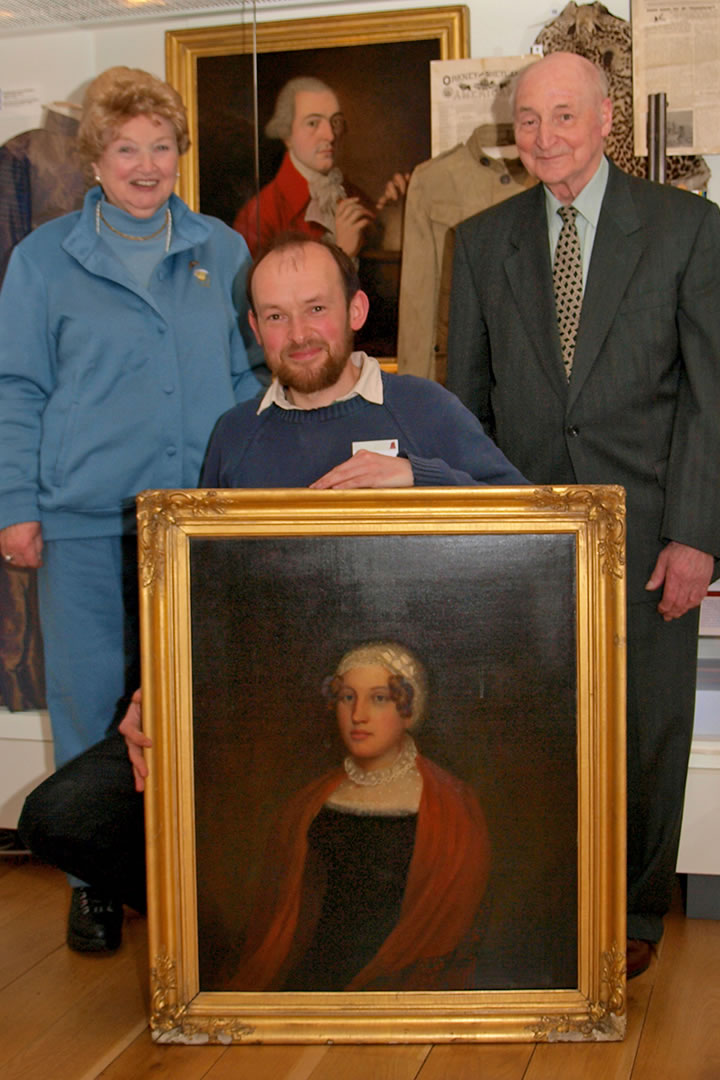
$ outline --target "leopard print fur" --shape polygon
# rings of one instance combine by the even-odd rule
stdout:
[[[541,45],[545,54],[558,51],[574,52],[585,57],[604,69],[607,75],[613,107],[613,126],[606,143],[607,156],[623,171],[641,178],[647,178],[647,158],[634,156],[633,133],[632,44],[631,26],[627,21],[611,14],[603,4],[596,2],[579,6],[571,0],[557,17],[538,34],[534,44]],[[696,190],[706,187],[711,172],[703,157],[686,155],[666,157],[666,182]]]

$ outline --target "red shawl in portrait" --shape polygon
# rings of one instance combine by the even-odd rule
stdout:
[[[476,932],[475,921],[486,886],[489,863],[489,844],[484,816],[475,795],[467,785],[419,754],[416,762],[423,781],[414,848],[398,922],[371,961],[352,980],[345,990],[425,990],[472,989],[472,940]],[[303,788],[290,801],[283,812],[267,854],[266,868],[239,966],[227,989],[257,991],[280,989],[298,924],[310,824],[345,776],[344,770],[335,770]]]

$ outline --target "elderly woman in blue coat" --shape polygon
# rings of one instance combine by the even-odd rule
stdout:
[[[208,438],[218,417],[237,402],[254,396],[260,387],[249,362],[250,340],[243,295],[249,256],[244,240],[219,220],[192,212],[174,193],[179,157],[189,146],[186,112],[177,91],[144,71],[115,66],[94,79],[86,96],[78,140],[97,182],[88,192],[81,210],[41,226],[14,250],[0,296],[0,553],[10,567],[37,567],[48,699],[57,767],[102,738],[129,680],[136,686],[136,644],[132,630],[137,591],[133,533],[134,496],[145,488],[196,487]],[[77,949],[98,951],[119,945],[121,914],[112,902],[79,885],[73,891],[68,940]]]

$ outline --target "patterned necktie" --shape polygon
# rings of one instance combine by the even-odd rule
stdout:
[[[568,380],[571,374],[577,333],[582,305],[583,286],[581,249],[575,220],[578,212],[574,206],[563,206],[557,210],[563,222],[556,248],[553,267],[553,285],[563,362]]]

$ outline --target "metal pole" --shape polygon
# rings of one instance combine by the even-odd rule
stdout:
[[[665,93],[648,94],[647,135],[648,161],[648,179],[664,184],[666,179],[666,135],[667,97]]]
[[[254,178],[256,198],[256,236],[257,246],[259,246],[260,234],[260,203],[259,199],[260,181],[259,142],[259,132],[258,128],[259,118],[258,95],[257,50],[257,13],[255,0],[253,0],[252,11],[252,41],[253,45],[252,62],[253,94],[254,165]]]

